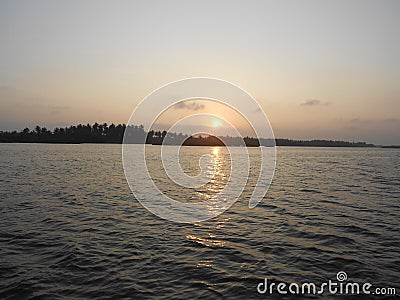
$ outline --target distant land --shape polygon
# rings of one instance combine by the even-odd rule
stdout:
[[[389,145],[387,146],[380,146],[383,148],[396,148],[396,149],[400,148],[400,145]]]
[[[56,128],[51,131],[44,127],[37,126],[32,130],[26,128],[21,131],[0,131],[0,143],[62,143],[69,144],[92,143],[122,143],[125,132],[127,128],[125,124],[112,125],[95,123],[92,125],[88,124],[84,125],[80,124],[62,128]],[[247,137],[243,139],[239,137],[222,136],[218,137],[204,135],[190,136],[180,133],[170,133],[166,131],[153,131],[145,132],[143,126],[128,125],[129,130],[125,138],[125,143],[140,144],[144,141],[148,144],[159,145],[163,144],[172,145],[197,146],[221,146],[224,144],[228,146],[238,146],[243,145],[243,140],[246,146],[254,147],[261,146],[274,146],[274,141],[270,139]],[[328,140],[299,140],[276,138],[275,141],[276,146],[297,146],[320,147],[382,147],[362,142],[355,142]],[[385,148],[400,148],[400,146],[381,146]]]

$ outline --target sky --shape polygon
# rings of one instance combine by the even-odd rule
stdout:
[[[337,0],[333,1],[111,1],[4,1],[0,1],[0,130],[18,130],[38,124],[49,128],[81,123],[127,123],[132,112],[140,101],[155,89],[170,82],[189,77],[212,77],[232,82],[250,93],[260,104],[270,121],[276,137],[303,139],[318,138],[363,141],[379,144],[400,144],[400,1]]]

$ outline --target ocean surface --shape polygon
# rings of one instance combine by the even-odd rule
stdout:
[[[214,219],[193,224],[179,224],[161,219],[148,211],[134,198],[125,179],[121,158],[121,145],[59,145],[37,144],[0,144],[0,299],[195,299],[249,299],[282,298],[281,294],[262,295],[257,292],[257,285],[266,278],[272,282],[294,283],[311,282],[318,284],[336,279],[338,271],[347,272],[347,281],[372,283],[373,287],[395,287],[400,294],[400,149],[277,147],[277,164],[274,179],[266,196],[256,208],[248,209],[248,193],[252,188],[251,179],[242,197],[228,210]],[[196,170],[197,156],[208,152],[220,156],[220,165],[225,166],[223,151],[210,147],[186,147],[181,159],[182,169]],[[168,191],[183,202],[196,198],[184,189],[172,189]],[[227,179],[222,175],[208,192],[212,195]],[[208,189],[196,191],[206,200]],[[338,298],[325,293],[314,298]],[[159,167],[149,165],[155,175]],[[157,151],[157,146],[150,146],[148,151]],[[158,184],[163,187],[161,179]]]

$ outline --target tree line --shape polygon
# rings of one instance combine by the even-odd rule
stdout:
[[[249,137],[244,138],[227,136],[223,137],[201,136],[189,136],[185,134],[162,131],[156,131],[152,130],[146,133],[143,126],[119,124],[119,125],[103,123],[104,124],[94,123],[93,125],[87,124],[74,125],[67,127],[58,127],[51,130],[44,127],[37,126],[33,129],[26,128],[20,131],[0,131],[0,142],[5,143],[111,143],[122,143],[122,142],[135,144],[142,143],[158,145],[164,144],[173,145],[198,145],[217,146],[223,144],[230,146],[236,146],[243,145],[243,141],[248,146],[279,146],[308,146],[331,147],[372,147],[375,145],[362,142],[353,142],[326,140],[312,140],[272,139],[260,139]]]

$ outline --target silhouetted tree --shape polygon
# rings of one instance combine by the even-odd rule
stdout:
[[[165,131],[158,131],[150,130],[147,134],[142,126],[119,124],[117,125],[104,123],[100,125],[96,122],[91,126],[90,124],[84,125],[80,124],[62,128],[54,128],[53,132],[44,127],[37,126],[31,132],[29,128],[24,128],[21,132],[13,131],[9,132],[5,131],[0,131],[0,142],[17,142],[60,143],[122,143],[125,133],[125,143],[139,143],[158,144],[180,145],[183,143],[186,145],[208,145],[210,146],[221,145],[222,141],[225,145],[234,146],[244,145],[251,146],[287,146],[308,146],[331,147],[372,147],[375,145],[362,142],[353,142],[322,140],[312,140],[306,141],[302,140],[280,139],[258,139],[250,137],[243,138],[226,136],[222,137],[207,136],[189,137],[181,133],[174,133]]]

